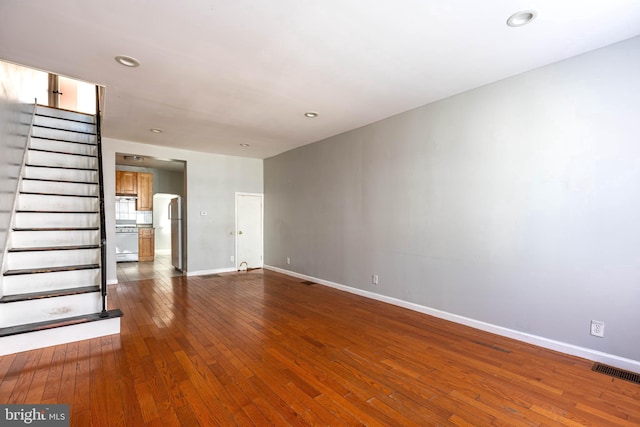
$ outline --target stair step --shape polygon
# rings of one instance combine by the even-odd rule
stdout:
[[[43,231],[41,232],[50,231],[90,231],[99,230],[99,227],[52,227],[30,228],[20,228],[16,227],[12,229],[13,231],[24,232],[36,231],[38,232]]]
[[[97,168],[89,167],[90,168],[82,167],[60,166],[45,165],[39,164],[26,163],[25,165],[26,167],[37,168],[59,169],[64,170],[71,170],[86,171],[97,172]]]
[[[37,229],[50,228],[48,229],[61,228],[66,229],[75,227],[82,228],[90,228],[99,227],[99,216],[97,212],[79,212],[81,213],[67,211],[59,212],[52,212],[30,211],[22,212],[18,211],[15,216],[14,229]]]
[[[58,150],[47,148],[40,148],[30,147],[28,151],[34,152],[49,153],[56,154],[60,154],[72,156],[79,156],[83,157],[96,158],[96,155],[92,153],[79,153],[72,151],[62,150]]]
[[[77,142],[91,144],[96,144],[96,136],[93,134],[79,133],[66,130],[43,127],[33,125],[31,132],[31,136],[61,141],[72,142]]]
[[[36,114],[38,115],[63,119],[81,122],[95,124],[95,116],[89,114],[76,112],[58,108],[50,107],[42,105],[37,105],[36,110]]]
[[[60,141],[43,138],[31,137],[29,148],[31,149],[48,150],[71,153],[91,155],[97,155],[97,149],[95,144],[86,144],[75,142]]]
[[[45,182],[56,183],[72,184],[93,185],[99,185],[95,182],[85,181],[80,181],[60,179],[38,178],[29,178],[25,177],[24,176],[23,181]]]
[[[84,183],[55,180],[48,180],[24,178],[22,179],[20,192],[23,194],[39,194],[58,195],[69,196],[92,197],[98,197],[99,193],[99,188],[97,183]]]
[[[29,195],[51,196],[62,197],[69,197],[92,198],[98,198],[98,195],[86,194],[88,195],[78,194],[72,194],[60,193],[46,192],[24,191],[20,191],[20,194]]]
[[[6,295],[0,298],[0,304],[13,303],[13,302],[28,301],[37,299],[50,298],[95,292],[100,292],[100,286],[87,286],[85,287],[81,287],[38,292],[20,294]]]
[[[32,194],[22,193],[18,195],[17,207],[17,211],[37,211],[60,212],[91,212],[100,210],[97,197],[89,197],[70,195]]]
[[[46,321],[3,328],[0,328],[0,337],[8,336],[26,333],[80,324],[98,321],[106,319],[110,319],[122,317],[124,313],[119,309],[113,309],[111,310],[107,310],[105,314],[101,313],[94,313],[55,320]]]
[[[26,165],[24,172],[24,177],[32,179],[46,179],[63,181],[84,182],[98,182],[97,170],[93,169],[86,170],[74,168],[74,169],[55,167],[49,167],[41,165]]]
[[[28,274],[4,276],[2,279],[3,283],[3,295],[9,295],[49,291],[74,288],[88,286],[99,286],[101,282],[101,274],[100,269],[85,269],[83,270],[71,270],[40,273],[36,275]]]
[[[98,161],[96,157],[77,156],[72,154],[58,153],[45,152],[34,150],[29,150],[27,153],[26,165],[36,165],[52,167],[83,169],[97,169]]]
[[[97,245],[86,245],[64,246],[38,247],[28,247],[12,248],[7,251],[12,253],[23,252],[51,251],[79,250],[90,249],[99,249],[100,246],[96,244]]]
[[[95,269],[99,268],[99,264],[85,264],[81,265],[75,265],[55,267],[45,268],[18,269],[14,270],[8,270],[3,273],[4,276],[6,276],[46,273],[68,271],[75,271],[80,270]]]
[[[15,301],[8,303],[0,304],[0,327],[9,327],[24,324],[54,320],[100,312],[102,308],[102,297],[100,292],[93,292],[77,293],[73,293],[60,295],[54,298],[39,298]]]
[[[74,120],[56,117],[52,117],[36,113],[34,120],[34,125],[44,127],[59,129],[63,129],[69,131],[91,134],[95,134],[95,124]]]

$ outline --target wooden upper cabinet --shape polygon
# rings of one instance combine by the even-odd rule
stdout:
[[[116,170],[116,195],[136,195],[138,191],[138,180],[137,173],[135,172]]]
[[[138,172],[137,175],[137,211],[151,211],[153,208],[153,173]]]

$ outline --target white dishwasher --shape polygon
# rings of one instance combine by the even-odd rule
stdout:
[[[116,225],[116,262],[138,261],[138,231],[137,227],[127,226],[120,226]]]

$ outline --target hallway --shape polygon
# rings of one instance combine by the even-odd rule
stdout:
[[[117,263],[117,278],[119,283],[133,281],[166,277],[183,276],[182,272],[175,269],[171,263],[171,254],[164,254],[160,255],[156,254],[154,261],[140,262],[123,262]]]

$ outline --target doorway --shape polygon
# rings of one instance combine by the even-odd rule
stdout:
[[[235,231],[236,253],[235,257],[237,270],[259,268],[263,267],[263,194],[251,193],[236,193],[236,227]]]

